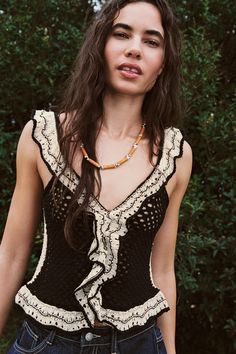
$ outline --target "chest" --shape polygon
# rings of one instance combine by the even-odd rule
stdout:
[[[100,170],[101,180],[101,187],[100,196],[97,195],[98,191],[96,187],[94,193],[100,203],[106,210],[110,211],[120,205],[140,187],[151,175],[156,167],[159,156],[154,156],[151,164],[149,157],[149,144],[144,140],[139,145],[133,156],[125,163],[117,168],[108,170]],[[105,164],[115,163],[124,157],[130,149],[132,142],[103,141],[101,144],[97,144],[96,149],[98,163]],[[38,168],[44,187],[47,185],[52,176],[39,153],[38,160]],[[81,177],[81,167],[83,159],[82,153],[79,148],[76,153],[73,165],[74,171]],[[166,187],[169,197],[175,185],[175,183],[173,176],[169,181]],[[158,155],[158,151],[155,151],[156,155]]]
[[[101,189],[99,197],[98,195],[98,188],[96,187],[94,192],[103,207],[108,210],[112,210],[128,198],[151,174],[157,161],[157,157],[154,157],[152,163],[149,160],[149,147],[146,141],[140,143],[137,149],[131,158],[126,162],[117,168],[104,170],[100,170],[101,182]],[[98,143],[96,147],[97,159],[100,164],[108,164],[115,163],[122,159],[128,152],[131,146],[131,143],[126,141],[124,142],[103,140],[102,143]],[[79,154],[74,168],[80,176],[81,172],[81,163],[83,157]]]
[[[99,201],[107,210],[111,210],[122,203],[125,200],[149,177],[152,172],[154,168],[148,161],[142,161],[137,158],[132,161],[128,161],[126,166],[124,165],[114,170],[101,171],[101,175],[102,185],[101,192],[99,197]]]

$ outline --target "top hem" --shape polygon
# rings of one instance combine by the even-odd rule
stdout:
[[[93,328],[93,325],[88,322],[84,316],[83,312],[73,311],[69,311],[44,303],[31,293],[27,286],[25,284],[18,292],[15,299],[16,304],[23,308],[25,314],[31,317],[45,327],[46,326],[58,328],[66,332],[73,332],[88,328]],[[164,312],[169,311],[169,305],[160,290],[154,297],[148,300],[142,305],[136,306],[126,311],[115,311],[96,306],[96,300],[93,305],[96,316],[94,314],[94,321],[97,319],[114,327],[119,331],[123,332],[129,330],[134,327],[139,327],[145,325],[150,318],[154,318],[159,316]]]

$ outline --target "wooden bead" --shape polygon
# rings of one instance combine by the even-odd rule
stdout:
[[[100,169],[104,170],[109,169],[113,169],[118,167],[128,161],[133,155],[136,150],[138,145],[142,138],[144,133],[146,124],[144,123],[141,128],[139,133],[134,143],[126,156],[124,157],[116,163],[104,165],[102,165],[90,158],[89,157],[85,148],[83,144],[80,145],[81,150],[84,158],[90,163],[94,166]]]

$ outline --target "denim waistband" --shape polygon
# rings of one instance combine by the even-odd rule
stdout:
[[[50,345],[54,345],[56,339],[64,342],[64,344],[70,345],[79,345],[80,348],[85,348],[91,347],[90,351],[100,347],[101,349],[103,346],[105,351],[114,354],[118,354],[118,345],[130,345],[129,340],[136,339],[142,342],[143,338],[142,336],[150,336],[156,325],[153,318],[151,322],[147,323],[143,326],[137,327],[137,326],[128,331],[123,332],[119,331],[114,327],[110,326],[105,327],[87,328],[83,329],[76,333],[66,333],[66,336],[59,333],[57,328],[53,327],[50,329],[46,328],[42,325],[39,325],[39,323],[31,318],[27,317],[27,320],[24,321],[23,326],[27,329],[28,333],[31,333],[31,337],[44,338],[44,342]]]
[[[137,326],[133,327],[126,331],[122,331],[118,330],[113,326],[109,325],[102,327],[92,327],[81,329],[77,331],[70,332],[62,330],[58,328],[50,326],[45,326],[29,316],[25,316],[25,321],[29,323],[30,325],[35,327],[47,333],[54,331],[56,336],[58,336],[62,338],[79,342],[84,338],[89,338],[89,334],[93,334],[93,342],[96,337],[101,339],[101,337],[105,339],[111,336],[115,331],[116,339],[119,341],[125,340],[144,332],[149,329],[156,325],[156,319],[154,318],[149,319],[143,326]]]

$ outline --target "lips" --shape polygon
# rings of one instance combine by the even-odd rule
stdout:
[[[118,65],[118,70],[129,73],[133,73],[137,75],[142,75],[142,73],[143,73],[141,69],[138,65],[134,64],[126,63],[122,63],[119,67]]]

